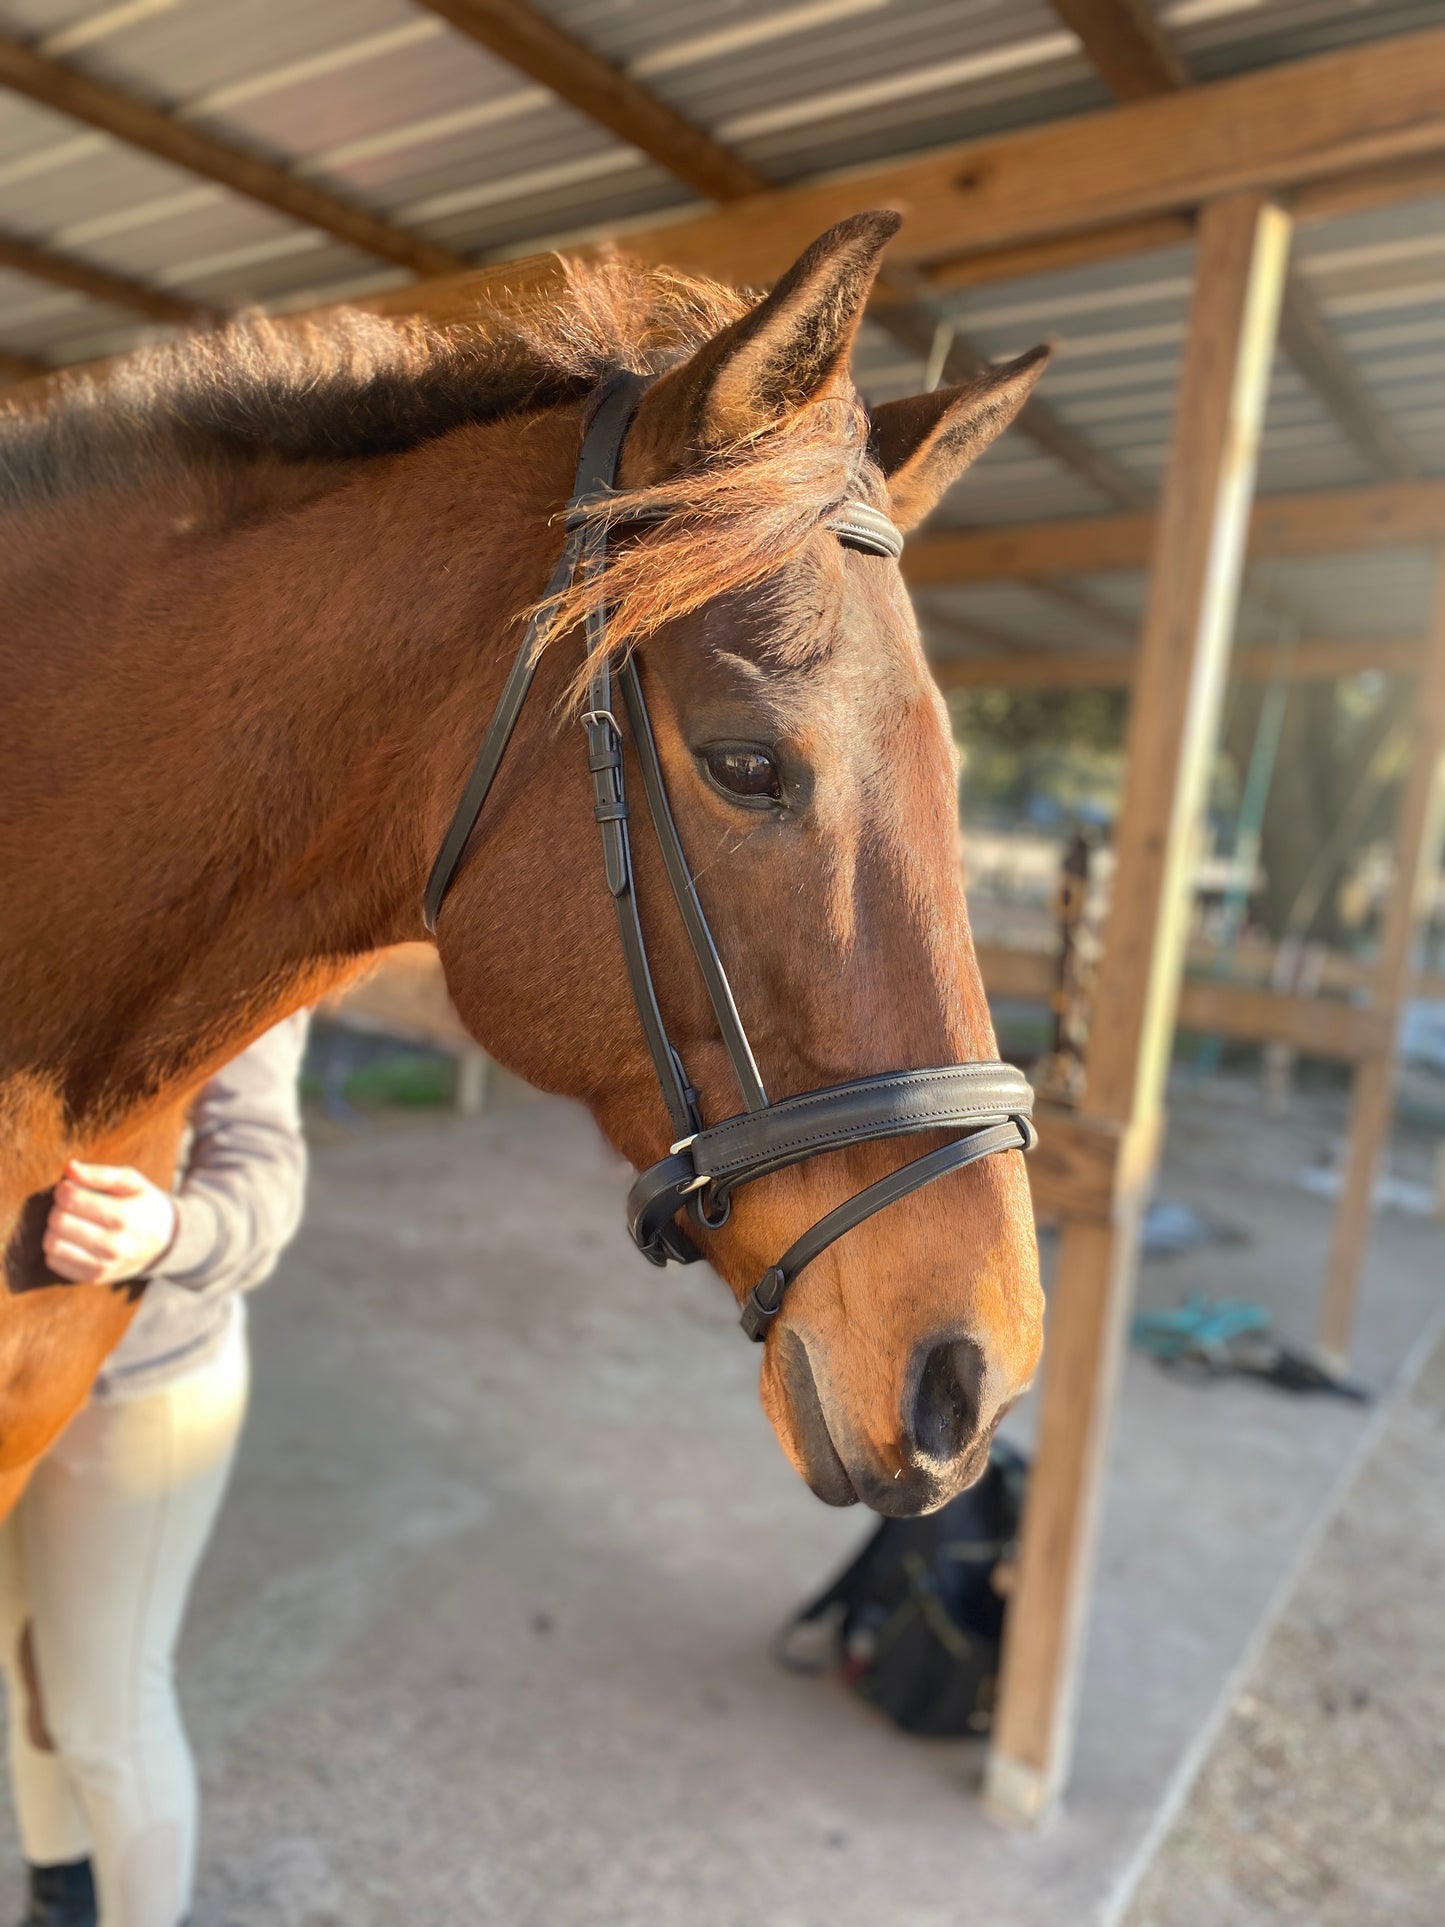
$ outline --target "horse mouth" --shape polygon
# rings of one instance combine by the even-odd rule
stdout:
[[[780,1375],[789,1402],[794,1462],[813,1494],[829,1505],[841,1507],[859,1503],[859,1493],[833,1441],[806,1346],[797,1334],[785,1328],[776,1335]]]

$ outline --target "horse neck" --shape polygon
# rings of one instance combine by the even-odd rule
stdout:
[[[15,1061],[61,1097],[67,1114],[109,1125],[129,1109],[168,1102],[287,1011],[312,1000],[378,946],[420,934],[421,884],[503,670],[501,643],[547,572],[548,518],[565,494],[570,428],[550,419],[472,429],[310,486],[278,473],[275,512],[218,532],[180,529],[153,504],[97,506],[86,528],[74,508],[33,535],[11,599],[17,697],[32,727],[12,779],[34,803],[23,842],[3,840]]]

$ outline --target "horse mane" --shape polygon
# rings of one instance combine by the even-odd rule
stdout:
[[[344,466],[406,451],[462,426],[577,402],[620,369],[656,375],[686,357],[753,305],[750,298],[710,280],[607,255],[589,261],[562,259],[560,288],[512,313],[447,324],[340,309],[312,318],[245,316],[216,329],[145,347],[106,367],[64,376],[41,405],[21,398],[0,407],[0,514],[104,493],[190,485],[204,493],[211,521],[255,513],[254,476],[268,466]],[[659,523],[615,553],[607,572],[609,646],[622,648],[718,596],[776,575],[833,508],[859,487],[868,425],[857,399],[837,396],[799,409],[772,428],[664,483],[610,499],[597,514]],[[582,582],[559,604],[557,632],[581,618],[592,590]]]

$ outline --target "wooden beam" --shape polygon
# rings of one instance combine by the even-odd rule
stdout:
[[[1394,835],[1396,876],[1386,911],[1372,984],[1374,1013],[1393,1041],[1410,986],[1413,948],[1430,888],[1438,872],[1445,787],[1445,553],[1437,561],[1437,585],[1426,667],[1413,713],[1410,766],[1398,811]],[[1393,1050],[1364,1063],[1354,1077],[1345,1165],[1320,1313],[1317,1347],[1329,1364],[1343,1366],[1351,1349],[1359,1287],[1371,1224],[1375,1178],[1392,1119],[1395,1063]]]
[[[1249,504],[1289,246],[1288,216],[1255,194],[1240,194],[1201,212],[1195,286],[1173,441],[1161,503],[1127,744],[1125,786],[1115,837],[1116,870],[1089,1042],[1085,1106],[1090,1116],[1114,1122],[1126,1145],[1158,1142],[1164,1078],[1178,1005],[1190,895],[1189,874],[1218,724],[1243,563]],[[1010,1603],[988,1775],[989,1800],[1015,1816],[1037,1818],[1052,1806],[1067,1772],[1084,1608],[1112,1392],[1127,1317],[1138,1231],[1151,1168],[1141,1153],[1109,1224],[1066,1218],[1052,1303],[1037,1449],[1023,1524],[1018,1576]]]
[[[1301,220],[1315,221],[1445,192],[1445,118],[1437,101],[1445,59],[1445,34],[1436,32],[1377,45],[1407,53],[1377,66],[1356,65],[1373,49],[1290,65],[1192,90],[1186,99],[1155,102],[1143,121],[1132,106],[1065,121],[996,142],[975,142],[936,151],[920,162],[889,164],[811,186],[781,190],[716,213],[629,230],[627,252],[753,286],[766,285],[830,222],[869,205],[901,205],[910,218],[889,265],[910,252],[940,264],[936,278],[944,288],[1004,280],[1186,241],[1193,233],[1194,209],[1226,167],[1247,167],[1275,185],[1297,176],[1301,183],[1287,197]],[[460,318],[556,276],[551,256],[519,257],[430,282],[423,297],[411,289],[390,290],[361,304],[386,313],[424,312],[438,319]],[[1118,143],[1121,158],[1145,176],[1168,158],[1167,190],[1113,179],[1090,187],[1073,221],[1066,203],[1076,129],[1090,153]],[[1316,80],[1322,89],[1297,143],[1249,118],[1256,109],[1273,113],[1309,96]],[[989,182],[989,235],[973,231],[973,198]],[[1188,173],[1190,140],[1202,123],[1208,136],[1200,173]],[[1045,195],[1015,234],[1010,210],[1037,192]],[[1376,161],[1371,152],[1378,145],[1405,144],[1414,158]],[[1165,211],[1131,211],[1134,200],[1149,201],[1163,190],[1171,203]],[[1272,81],[1267,100],[1252,92],[1255,78]],[[1353,90],[1380,88],[1363,108]],[[1400,76],[1401,64],[1414,67],[1414,81]],[[1232,160],[1217,151],[1233,139]],[[1333,131],[1316,123],[1333,114]]]
[[[909,216],[892,258],[921,264],[1088,232],[1161,214],[1190,212],[1204,200],[1243,188],[1282,189],[1392,161],[1445,156],[1445,29],[1431,29],[1203,85],[1182,92],[937,151],[933,154],[743,201],[713,213],[629,232],[628,252],[749,285],[767,284],[825,227],[864,205],[894,205]]]
[[[1138,218],[1082,233],[965,254],[936,261],[927,272],[931,283],[941,290],[963,290],[1068,270],[1191,243],[1195,232],[1192,212]]]
[[[1086,231],[939,258],[929,269],[929,279],[940,289],[951,290],[987,286],[1189,244],[1195,232],[1192,210],[1137,218]],[[1410,201],[1445,198],[1445,160],[1430,158],[1365,167],[1279,193],[1300,228]]]
[[[1148,562],[1155,523],[1151,514],[1122,514],[959,530],[941,530],[909,541],[901,565],[912,588],[1070,574],[1138,570]],[[1250,515],[1248,553],[1254,559],[1432,545],[1445,538],[1445,481],[1422,481],[1257,498]]]
[[[393,261],[419,275],[446,275],[467,266],[462,257],[294,175],[253,153],[224,143],[115,88],[95,80],[75,68],[42,56],[21,40],[0,35],[0,84],[188,171],[213,180],[234,193],[269,206],[299,223],[334,235],[365,252]]]
[[[767,191],[769,184],[758,172],[599,53],[521,0],[418,0],[422,4],[513,67],[517,68],[709,199],[724,202]]]
[[[1130,687],[1137,673],[1138,659],[1134,651],[1097,651],[1029,648],[1011,640],[1006,652],[990,656],[933,658],[932,667],[942,689],[1073,689]],[[1230,662],[1231,679],[1268,682],[1283,672],[1287,681],[1335,680],[1367,672],[1404,676],[1419,674],[1425,647],[1417,638],[1394,638],[1375,641],[1325,640],[1298,642],[1285,653],[1276,647],[1237,648]],[[924,629],[930,637],[946,618],[925,617]]]
[[[1181,1028],[1227,1036],[1237,1041],[1254,1043],[1285,1042],[1304,1055],[1348,1063],[1374,1061],[1388,1050],[1388,1029],[1377,1012],[1343,1000],[1297,995],[1205,977],[1193,977],[1182,981],[1177,1020]]]
[[[1128,1176],[1129,1147],[1123,1134],[1111,1121],[1092,1118],[1066,1108],[1039,1103],[1034,1114],[1040,1141],[1030,1157],[1030,1191],[1035,1213],[1041,1219],[1108,1223],[1114,1213],[1117,1197]]]
[[[63,254],[59,254],[12,235],[0,234],[0,267],[85,295],[92,299],[174,325],[188,325],[207,318],[207,312],[193,303],[161,290]]]
[[[1052,952],[984,942],[974,945],[989,992],[1032,1000],[1051,996],[1054,984]],[[1357,1009],[1357,993],[1371,989],[1372,973],[1369,967],[1347,953],[1328,951],[1321,956],[1317,991],[1322,1001],[1351,1001]],[[1226,955],[1231,986],[1268,989],[1275,983],[1281,955],[1273,945],[1233,945]],[[1221,952],[1216,946],[1195,942],[1188,951],[1189,967],[1198,975],[1215,973],[1221,966]],[[1429,1000],[1445,1000],[1445,974],[1427,973],[1409,979],[1409,994]]]
[[[1051,0],[1054,12],[1080,38],[1084,52],[1119,100],[1148,99],[1189,86],[1191,79],[1177,50],[1144,0]]]
[[[1286,196],[1297,226],[1306,226],[1408,202],[1445,197],[1445,157],[1430,155],[1420,158],[1369,165],[1302,185]]]
[[[1369,1061],[1389,1051],[1389,1026],[1380,1013],[1345,998],[1288,994],[1265,986],[1209,976],[1191,976],[1182,981],[1178,1013],[1178,1028],[1210,1032],[1248,1043],[1286,1042],[1305,1055],[1349,1063]],[[989,998],[1048,1003],[1056,991],[1056,960],[1049,951],[980,942],[974,948]]]
[[[1280,343],[1303,379],[1316,391],[1338,424],[1378,476],[1400,481],[1419,475],[1421,466],[1417,457],[1369,391],[1331,329],[1310,286],[1298,271],[1288,277],[1280,320]]]
[[[1280,342],[1299,374],[1316,392],[1341,429],[1382,479],[1402,479],[1419,473],[1419,463],[1364,384],[1334,336],[1311,289],[1297,270],[1291,270],[1286,282],[1280,325]],[[1085,51],[1119,99],[1140,99],[1177,92],[1191,86],[1191,75],[1168,34],[1142,0],[1051,0],[1057,14],[1080,35]]]

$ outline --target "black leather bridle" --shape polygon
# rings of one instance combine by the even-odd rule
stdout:
[[[746,1184],[833,1149],[893,1137],[950,1129],[961,1134],[870,1185],[815,1223],[767,1270],[744,1304],[741,1323],[751,1338],[760,1342],[779,1311],[787,1285],[820,1253],[863,1220],[936,1179],[995,1152],[1033,1147],[1032,1090],[1018,1069],[994,1060],[870,1076],[770,1103],[693,881],[670,806],[635,657],[629,651],[615,667],[606,650],[606,607],[599,600],[588,612],[585,640],[592,669],[584,723],[607,886],[613,898],[630,987],[676,1138],[667,1156],[638,1175],[628,1195],[627,1216],[633,1241],[653,1264],[690,1263],[703,1255],[677,1218],[684,1209],[693,1227],[705,1233],[726,1223],[732,1194]],[[595,581],[606,567],[607,519],[592,513],[613,483],[626,429],[648,380],[622,373],[602,389],[585,432],[567,519],[566,544],[518,653],[428,880],[423,916],[433,934],[441,907],[511,739],[551,624],[550,611],[580,570]],[[741,1114],[704,1126],[698,1100],[659,1010],[633,885],[621,726],[613,709],[616,682],[664,865],[746,1107]],[[864,503],[845,502],[824,524],[848,547],[896,559],[903,536],[885,516]]]

